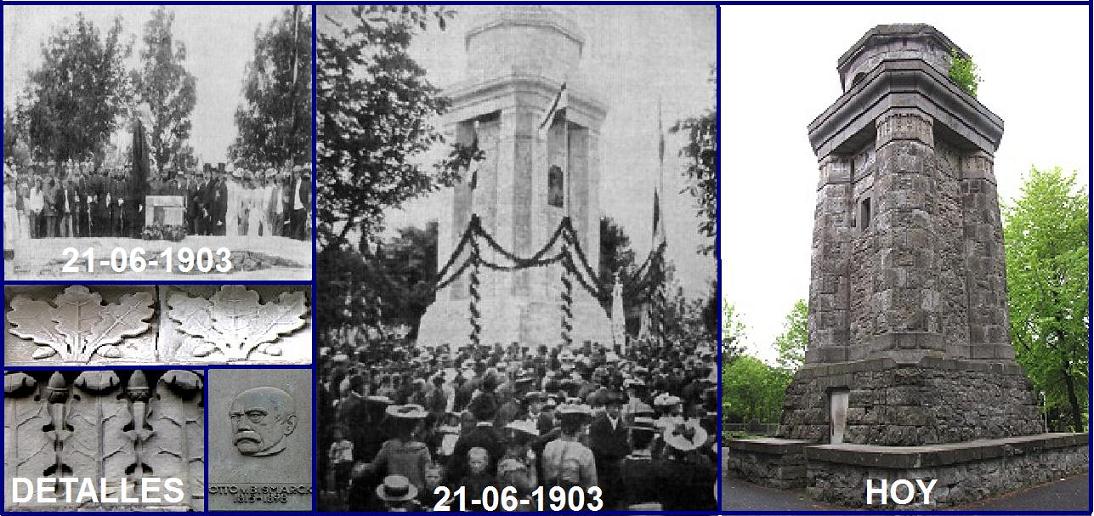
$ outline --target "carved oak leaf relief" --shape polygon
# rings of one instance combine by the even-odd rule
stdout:
[[[97,354],[105,358],[119,358],[122,354],[118,346],[127,338],[140,335],[150,328],[149,320],[154,314],[153,304],[154,298],[150,292],[140,292],[122,295],[117,303],[103,305],[101,294],[90,292],[86,286],[69,286],[50,303],[32,299],[24,295],[17,295],[11,302],[11,310],[7,316],[11,326],[10,332],[19,337],[31,340],[39,346],[32,355],[35,360],[59,355],[60,360],[68,362],[88,362]]]
[[[246,360],[256,350],[267,355],[278,356],[282,352],[275,342],[282,336],[302,328],[306,323],[307,308],[304,292],[282,292],[276,300],[263,304],[257,292],[238,285],[225,285],[208,299],[190,296],[182,292],[173,292],[167,300],[169,317],[178,323],[178,330],[187,335],[203,341],[192,348],[192,354],[197,357],[205,357],[219,350],[230,361]]]

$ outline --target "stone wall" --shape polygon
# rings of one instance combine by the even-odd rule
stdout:
[[[780,439],[734,439],[729,442],[725,452],[726,460],[725,471],[728,476],[743,479],[759,485],[781,489],[792,489],[806,487],[806,463],[805,448],[806,442]]]
[[[902,364],[886,359],[808,367],[799,370],[787,391],[778,435],[782,438],[829,442],[828,394],[832,389],[845,388],[850,391],[845,443],[908,446],[1036,434],[1044,431],[1038,405],[1028,380],[1019,366],[927,357],[914,364]]]
[[[53,372],[37,370],[5,373],[4,424],[4,454],[5,510],[204,510],[204,413],[203,378],[199,373],[188,371],[112,371],[106,370]],[[143,478],[180,479],[186,496],[180,503],[139,504],[103,504],[84,500],[80,503],[15,503],[12,491],[13,479],[70,478],[93,481],[97,492],[104,479],[111,498],[117,498],[124,481],[134,483]],[[63,488],[49,497],[64,497]],[[129,496],[134,497],[131,483]]]
[[[879,510],[946,507],[976,501],[1088,471],[1089,459],[1086,434],[1071,434],[1067,437],[1032,440],[1026,442],[1000,443],[987,447],[948,450],[915,457],[916,462],[938,462],[924,467],[887,467],[898,459],[880,460],[879,467],[823,460],[813,448],[808,449],[808,493],[813,499],[845,506],[862,507]],[[924,484],[933,479],[938,480],[931,492],[931,505],[924,506],[918,490],[913,504],[898,506],[894,504],[880,505],[876,495],[872,506],[865,505],[866,479],[873,479],[877,487],[883,478],[889,483],[899,479],[923,479]],[[855,454],[861,458],[869,452]]]

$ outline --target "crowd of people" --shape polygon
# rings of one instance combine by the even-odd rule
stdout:
[[[460,510],[456,499],[441,496],[436,487],[465,488],[468,500],[478,500],[491,485],[499,492],[507,488],[520,499],[530,499],[537,487],[599,488],[605,510],[714,510],[716,473],[716,372],[713,348],[707,343],[658,344],[634,341],[622,352],[589,341],[571,348],[529,349],[518,344],[455,348],[444,345],[432,349],[390,341],[359,346],[348,344],[321,347],[317,383],[321,510],[383,511],[433,510],[438,502],[448,502],[451,510]],[[520,505],[520,510],[536,510],[532,503]]]
[[[83,162],[68,161],[59,166],[36,164],[19,167],[9,160],[4,167],[5,233],[9,240],[67,237],[117,237],[140,238],[146,219],[146,200],[149,195],[179,196],[183,199],[185,233],[195,235],[255,236],[279,235],[300,240],[311,239],[311,192],[310,167],[301,165],[253,171],[222,164],[161,174],[153,171],[146,182],[133,182],[128,167],[112,167],[87,161]]]

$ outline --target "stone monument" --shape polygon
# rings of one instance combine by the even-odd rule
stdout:
[[[1002,227],[992,160],[1003,132],[1003,120],[948,78],[951,55],[968,55],[938,30],[923,24],[875,26],[838,59],[843,95],[809,125],[809,139],[819,162],[808,314],[809,343],[804,364],[787,389],[778,436],[796,441],[731,442],[730,469],[754,479],[766,461],[777,474],[762,481],[782,487],[806,484],[813,496],[842,504],[862,505],[865,478],[938,478],[942,486],[934,494],[935,503],[960,503],[1085,466],[1085,435],[1045,434],[1036,396],[1015,357],[1010,341]],[[1018,449],[1029,469],[992,466],[990,462],[1015,453]]]
[[[483,227],[502,247],[525,259],[546,245],[565,216],[569,217],[587,261],[595,266],[599,257],[600,183],[599,129],[607,109],[577,72],[586,38],[571,20],[543,6],[504,6],[473,23],[464,40],[468,56],[467,79],[445,90],[452,103],[445,121],[446,130],[464,145],[477,144],[486,157],[475,165],[476,171],[452,189],[452,210],[439,221],[438,263],[442,265],[450,258],[474,214],[480,218]],[[480,273],[482,344],[519,342],[529,346],[559,346],[562,265],[556,264],[513,271],[496,271],[484,268]],[[420,322],[419,343],[466,345],[470,334],[468,274],[442,289]],[[582,288],[574,288],[572,341],[611,342],[611,324],[602,306]],[[545,120],[563,85],[567,99],[564,116]],[[484,248],[484,257],[489,260],[492,253]]]

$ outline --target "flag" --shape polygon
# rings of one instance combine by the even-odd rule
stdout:
[[[651,252],[656,252],[659,247],[666,241],[666,237],[660,204],[660,194],[663,189],[663,173],[664,151],[665,146],[662,123],[661,108],[661,103],[659,98],[658,103],[658,136],[659,174],[658,181],[655,186],[653,204],[652,245]]]
[[[568,96],[565,82],[563,82],[555,98],[544,119],[538,127],[539,137],[545,137],[551,126],[556,114],[561,112],[565,117],[565,110],[568,104]]]
[[[471,150],[471,157],[477,154],[479,150],[478,125],[478,121],[475,121],[472,128],[473,136],[473,140],[470,148]],[[472,163],[468,165],[475,167],[471,172],[470,189],[474,190],[476,188],[479,169],[480,168],[478,164],[472,160]]]

